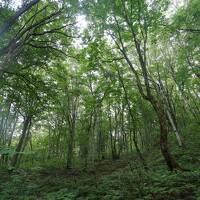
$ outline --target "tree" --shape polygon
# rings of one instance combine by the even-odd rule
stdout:
[[[150,66],[150,60],[147,53],[151,47],[152,32],[155,33],[154,37],[158,34],[157,32],[160,28],[159,24],[163,22],[164,19],[162,13],[166,8],[166,1],[161,1],[158,3],[154,2],[150,5],[145,1],[119,1],[108,2],[102,1],[92,5],[86,2],[89,13],[96,13],[96,22],[99,27],[102,20],[107,22],[102,27],[103,31],[101,30],[100,34],[105,33],[111,38],[115,44],[115,47],[123,57],[127,64],[133,72],[138,89],[142,97],[150,103],[154,109],[157,115],[160,127],[160,148],[169,170],[182,169],[170,153],[168,145],[168,121],[167,112],[165,108],[165,98],[161,94],[160,85],[156,81],[152,75],[149,68]],[[135,57],[130,53],[129,48],[135,53]],[[101,16],[98,10],[101,10]],[[134,46],[134,48],[130,47]]]
[[[48,2],[38,1],[34,0],[29,3],[25,4],[8,19],[3,24],[0,30],[1,36],[0,56],[1,60],[0,69],[1,74],[10,71],[12,64],[21,62],[21,54],[29,55],[30,48],[35,48],[38,52],[53,53],[66,54],[66,49],[63,48],[66,44],[70,45],[68,41],[72,38],[72,28],[74,24],[73,13],[73,9],[71,12],[68,7],[70,3],[63,4],[60,6],[59,2],[55,1]],[[43,61],[47,63],[47,58],[44,54]],[[20,70],[18,69],[14,68],[14,70]],[[8,33],[3,35],[3,33]]]

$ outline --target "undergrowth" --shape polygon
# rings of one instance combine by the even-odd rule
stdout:
[[[31,170],[23,169],[18,169],[9,174],[4,169],[0,173],[0,200],[140,200],[196,200],[200,200],[200,171],[199,166],[200,162],[200,154],[198,149],[198,145],[188,142],[187,147],[188,145],[193,148],[181,148],[177,147],[173,144],[174,155],[181,165],[191,170],[187,172],[182,172],[178,171],[173,173],[168,171],[162,157],[156,148],[146,159],[150,170],[145,171],[138,160],[134,158],[126,158],[116,161],[105,161],[96,166],[92,169],[88,169],[88,171],[74,170],[68,171],[64,169],[50,169],[32,168]]]

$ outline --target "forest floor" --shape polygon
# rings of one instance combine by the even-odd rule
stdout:
[[[199,144],[192,143],[192,148],[186,148],[184,149],[176,147],[173,148],[174,155],[181,165],[192,170],[188,172],[169,172],[166,168],[166,166],[162,157],[157,149],[152,150],[149,156],[145,156],[149,166],[149,170],[145,171],[135,155],[131,157],[129,156],[125,156],[120,159],[115,161],[109,160],[105,160],[85,170],[75,169],[70,170],[62,169],[48,169],[28,170],[22,169],[16,170],[9,174],[5,171],[0,171],[0,200],[133,200],[137,199],[144,200],[180,200],[184,199],[189,200],[200,200],[200,157]],[[191,147],[191,142],[186,145]]]

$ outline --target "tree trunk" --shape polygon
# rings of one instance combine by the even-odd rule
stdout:
[[[167,122],[168,124],[167,117],[167,116],[164,110],[162,105],[160,105],[160,102],[156,102],[152,101],[151,102],[155,110],[159,121],[160,129],[160,146],[161,152],[165,160],[169,170],[172,171],[179,169],[183,170],[175,160],[171,154],[169,150],[168,143],[168,129]]]
[[[25,142],[28,131],[29,126],[31,122],[32,117],[30,116],[28,116],[24,118],[23,128],[21,137],[20,138],[19,143],[17,145],[14,156],[12,158],[11,162],[11,166],[15,167],[18,162],[20,155],[20,153],[23,147],[24,142]]]
[[[72,167],[73,152],[74,141],[75,129],[75,125],[72,125],[72,126],[69,132],[69,141],[68,145],[67,160],[67,169],[73,168]]]
[[[124,97],[126,101],[128,107],[129,115],[130,119],[128,120],[132,120],[132,123],[135,123],[133,122],[137,120],[135,118],[133,112],[131,108],[130,99],[129,101],[128,93],[124,84],[123,78],[120,73],[119,68],[117,68],[117,70],[120,83],[121,82],[123,90],[124,90]],[[136,149],[136,151],[145,169],[146,168],[147,170],[147,165],[145,160],[142,154],[138,145],[136,132],[137,131],[133,130],[134,131],[133,138],[133,142]],[[130,142],[132,142],[131,139],[131,131],[130,134]],[[131,129],[132,129],[131,126],[128,127]],[[131,150],[132,148],[132,143],[131,145]],[[129,122],[130,125],[130,121]]]

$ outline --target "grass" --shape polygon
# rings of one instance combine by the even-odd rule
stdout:
[[[53,169],[47,169],[15,170],[10,175],[5,171],[0,172],[1,181],[0,184],[0,200],[136,200],[146,200],[200,200],[200,170],[199,166],[200,162],[200,154],[197,142],[197,139],[194,144],[192,140],[188,140],[186,149],[179,148],[174,144],[172,144],[175,157],[183,166],[191,169],[191,172],[176,172],[172,173],[168,171],[158,149],[154,149],[148,156],[145,156],[150,168],[149,171],[145,171],[138,160],[134,157],[125,157],[116,161],[106,160],[90,168],[86,171],[77,170]]]

